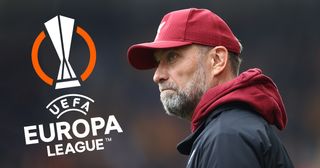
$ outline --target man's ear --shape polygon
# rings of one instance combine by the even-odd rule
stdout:
[[[209,53],[211,68],[213,75],[216,76],[220,74],[224,71],[227,66],[228,58],[228,50],[223,46],[217,46],[213,48],[209,51]]]

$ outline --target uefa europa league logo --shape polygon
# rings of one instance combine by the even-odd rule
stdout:
[[[86,116],[88,114],[95,117],[86,118],[81,117],[70,123],[66,121],[60,121],[42,124],[30,125],[24,126],[25,145],[31,145],[41,144],[46,146],[47,156],[49,157],[88,152],[104,150],[104,146],[113,141],[111,136],[115,133],[124,133],[115,116],[110,114],[108,118],[96,116],[88,111],[95,101],[90,97],[77,93],[70,93],[61,95],[50,102],[46,107],[46,111],[52,114],[58,119],[67,114],[76,112],[81,113]],[[31,59],[33,68],[40,79],[50,86],[55,86],[55,89],[59,89],[77,87],[82,86],[81,82],[86,80],[90,75],[94,68],[96,60],[96,52],[95,45],[88,33],[82,28],[75,25],[75,20],[64,16],[58,15],[44,23],[46,31],[41,31],[36,38],[32,47]],[[60,60],[59,68],[56,69],[57,77],[53,78],[44,72],[39,62],[39,49],[44,39],[50,42],[48,38],[50,38],[57,56],[52,57]],[[87,45],[89,52],[89,60],[87,65],[82,73],[78,74],[74,71],[73,66],[75,66],[69,58],[73,56],[70,52],[73,34],[81,37]]]
[[[55,17],[44,23],[47,31],[58,56],[60,61],[60,67],[59,65],[58,75],[55,81],[49,76],[43,71],[39,63],[38,56],[38,51],[40,46],[42,42],[46,37],[44,30],[39,34],[34,43],[32,49],[32,63],[35,70],[38,76],[46,83],[51,86],[55,82],[55,89],[61,89],[66,88],[77,87],[81,85],[69,61],[72,38],[74,31],[74,19],[59,15]],[[82,73],[80,77],[82,81],[85,81],[89,76],[93,70],[95,65],[96,59],[96,51],[94,43],[89,35],[85,30],[78,26],[77,25],[76,30],[77,35],[81,36],[87,44],[89,49],[90,57],[86,70]]]

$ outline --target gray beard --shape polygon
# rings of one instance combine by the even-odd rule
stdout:
[[[166,87],[171,88],[175,91],[172,93],[161,93],[160,96],[161,101],[165,110],[167,114],[177,116],[184,119],[191,118],[192,115],[194,111],[202,96],[207,89],[205,82],[206,81],[204,73],[204,71],[201,66],[193,76],[192,80],[187,83],[186,87],[182,90],[183,89],[178,89],[176,85],[173,83],[161,84]]]

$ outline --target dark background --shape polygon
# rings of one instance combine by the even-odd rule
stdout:
[[[153,70],[145,71],[138,71],[129,66],[126,59],[127,48],[134,43],[149,41],[154,39],[158,25],[163,15],[170,11],[189,7],[208,8],[224,18],[244,46],[242,71],[255,67],[259,67],[276,82],[285,103],[289,121],[286,129],[279,134],[297,168],[313,168],[320,167],[320,110],[320,32],[319,11],[320,1],[312,0],[267,0],[247,0],[199,1],[177,0],[103,1],[95,0],[85,1],[65,0],[45,1],[41,0],[26,1],[0,0],[0,23],[1,85],[0,150],[0,168],[69,168],[106,167],[110,168],[139,167],[185,167],[188,158],[181,155],[175,149],[176,144],[190,133],[190,126],[187,122],[165,115],[161,105],[157,86],[152,83]],[[47,124],[58,120],[44,109],[50,101],[65,93],[80,93],[92,98],[96,101],[90,108],[88,117],[115,115],[125,133],[120,134],[109,134],[114,140],[105,145],[105,150],[47,158],[46,154],[45,143],[25,146],[23,128],[27,125]],[[55,90],[44,83],[35,73],[31,64],[31,49],[36,36],[46,27],[42,24],[58,14],[77,19],[76,23],[89,33],[95,42],[97,53],[97,61],[94,71],[87,81],[82,83],[82,87],[63,90]],[[71,52],[70,61],[77,74],[81,73],[88,58],[88,50],[80,38],[74,37]],[[55,76],[59,61],[49,41],[44,41],[42,48],[40,62],[48,73]],[[78,116],[71,114],[61,120],[74,121]]]

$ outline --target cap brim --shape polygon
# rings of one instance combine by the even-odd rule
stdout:
[[[144,43],[133,45],[129,48],[127,54],[129,63],[135,68],[140,70],[153,68],[157,66],[157,63],[154,58],[153,54],[156,49],[162,49],[179,47],[188,45],[192,44],[192,42],[170,41],[158,41],[154,42]]]

